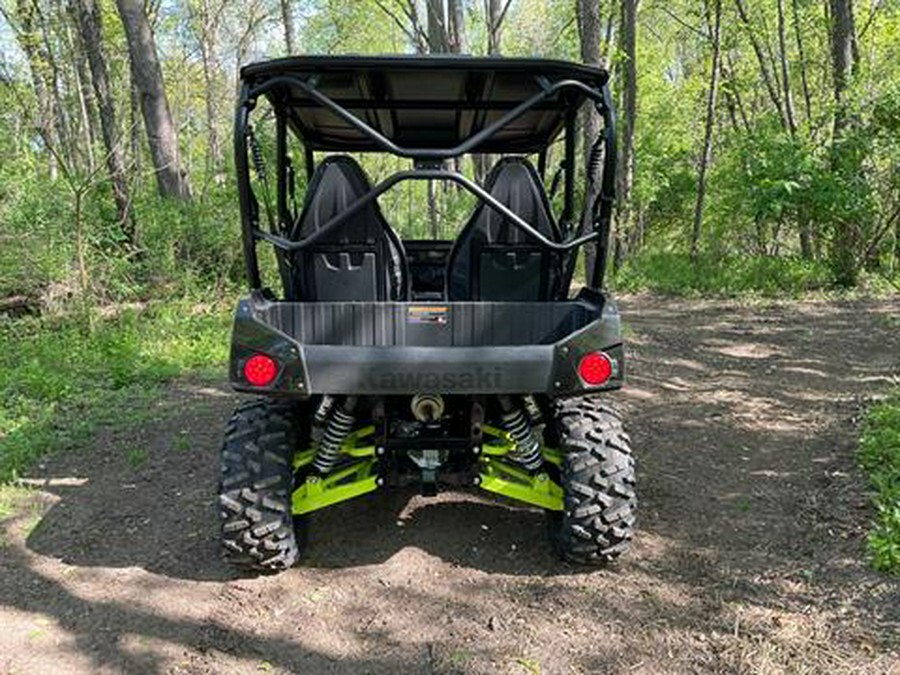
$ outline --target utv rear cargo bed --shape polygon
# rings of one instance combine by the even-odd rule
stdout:
[[[601,295],[591,299],[587,293],[571,301],[516,303],[464,302],[421,303],[413,302],[317,302],[313,303],[269,301],[257,293],[240,303],[235,320],[231,373],[233,385],[242,390],[242,360],[264,348],[279,362],[282,371],[271,386],[272,391],[303,395],[338,391],[349,394],[400,393],[412,390],[447,394],[544,392],[559,395],[588,390],[577,374],[577,363],[583,355],[603,349],[614,358],[615,375],[602,389],[620,388],[623,379],[618,309]]]

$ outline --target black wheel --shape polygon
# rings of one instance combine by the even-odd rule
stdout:
[[[550,512],[550,538],[560,556],[572,562],[595,565],[609,564],[628,549],[632,537],[636,518],[635,467],[628,436],[625,432],[620,418],[613,410],[591,399],[575,398],[556,401],[554,410],[555,435],[564,459],[560,474],[565,503],[565,512]]]
[[[295,527],[300,524],[292,516],[291,498],[293,489],[292,458],[301,436],[299,432],[299,416],[296,404],[264,399],[243,403],[235,411],[227,427],[221,454],[221,480],[219,490],[219,501],[221,517],[221,538],[224,556],[228,562],[246,571],[261,572],[277,572],[291,567],[299,557],[301,542]]]

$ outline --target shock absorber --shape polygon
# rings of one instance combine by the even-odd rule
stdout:
[[[344,401],[342,405],[334,406],[323,433],[317,445],[317,452],[312,466],[319,472],[325,475],[334,467],[338,460],[341,447],[352,430],[355,419],[353,412],[356,402],[356,397],[348,396]]]
[[[508,395],[499,397],[502,410],[501,421],[503,426],[509,434],[515,445],[515,449],[510,455],[512,459],[529,470],[534,470],[540,467],[543,462],[540,440],[539,440],[521,407],[514,404]]]
[[[317,448],[325,432],[325,426],[334,405],[334,397],[328,394],[324,395],[316,408],[312,419],[310,437],[310,447]]]
[[[253,160],[254,167],[260,181],[266,183],[267,177],[265,163],[263,153],[252,126],[248,125],[247,132],[247,137]]]
[[[314,414],[313,425],[318,426],[323,426],[327,420],[334,404],[334,397],[325,393],[322,398]]]

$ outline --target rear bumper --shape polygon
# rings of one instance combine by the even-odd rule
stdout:
[[[419,392],[450,394],[489,394],[540,393],[559,396],[621,388],[625,369],[618,310],[613,302],[602,296],[580,296],[574,301],[555,303],[449,303],[274,303],[256,295],[241,301],[235,318],[230,373],[232,384],[238,391],[299,396],[315,394],[408,394]],[[614,363],[613,377],[602,387],[587,387],[577,374],[577,364],[585,354],[602,349]],[[270,386],[263,388],[250,387],[242,378],[243,362],[256,352],[267,353],[279,363],[279,374]],[[541,344],[514,344],[523,341],[545,341]]]

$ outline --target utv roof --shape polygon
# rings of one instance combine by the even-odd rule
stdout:
[[[397,145],[406,148],[455,148],[524,102],[541,94],[545,97],[477,146],[478,152],[531,153],[546,147],[561,131],[567,114],[576,110],[588,97],[597,98],[609,75],[602,69],[557,60],[462,56],[305,56],[278,59],[246,65],[240,73],[251,95],[264,93],[272,103],[289,109],[289,123],[311,149],[329,151],[362,151],[383,149],[383,145],[349,121],[322,99],[330,100]],[[577,85],[553,89],[554,84],[574,81]]]

